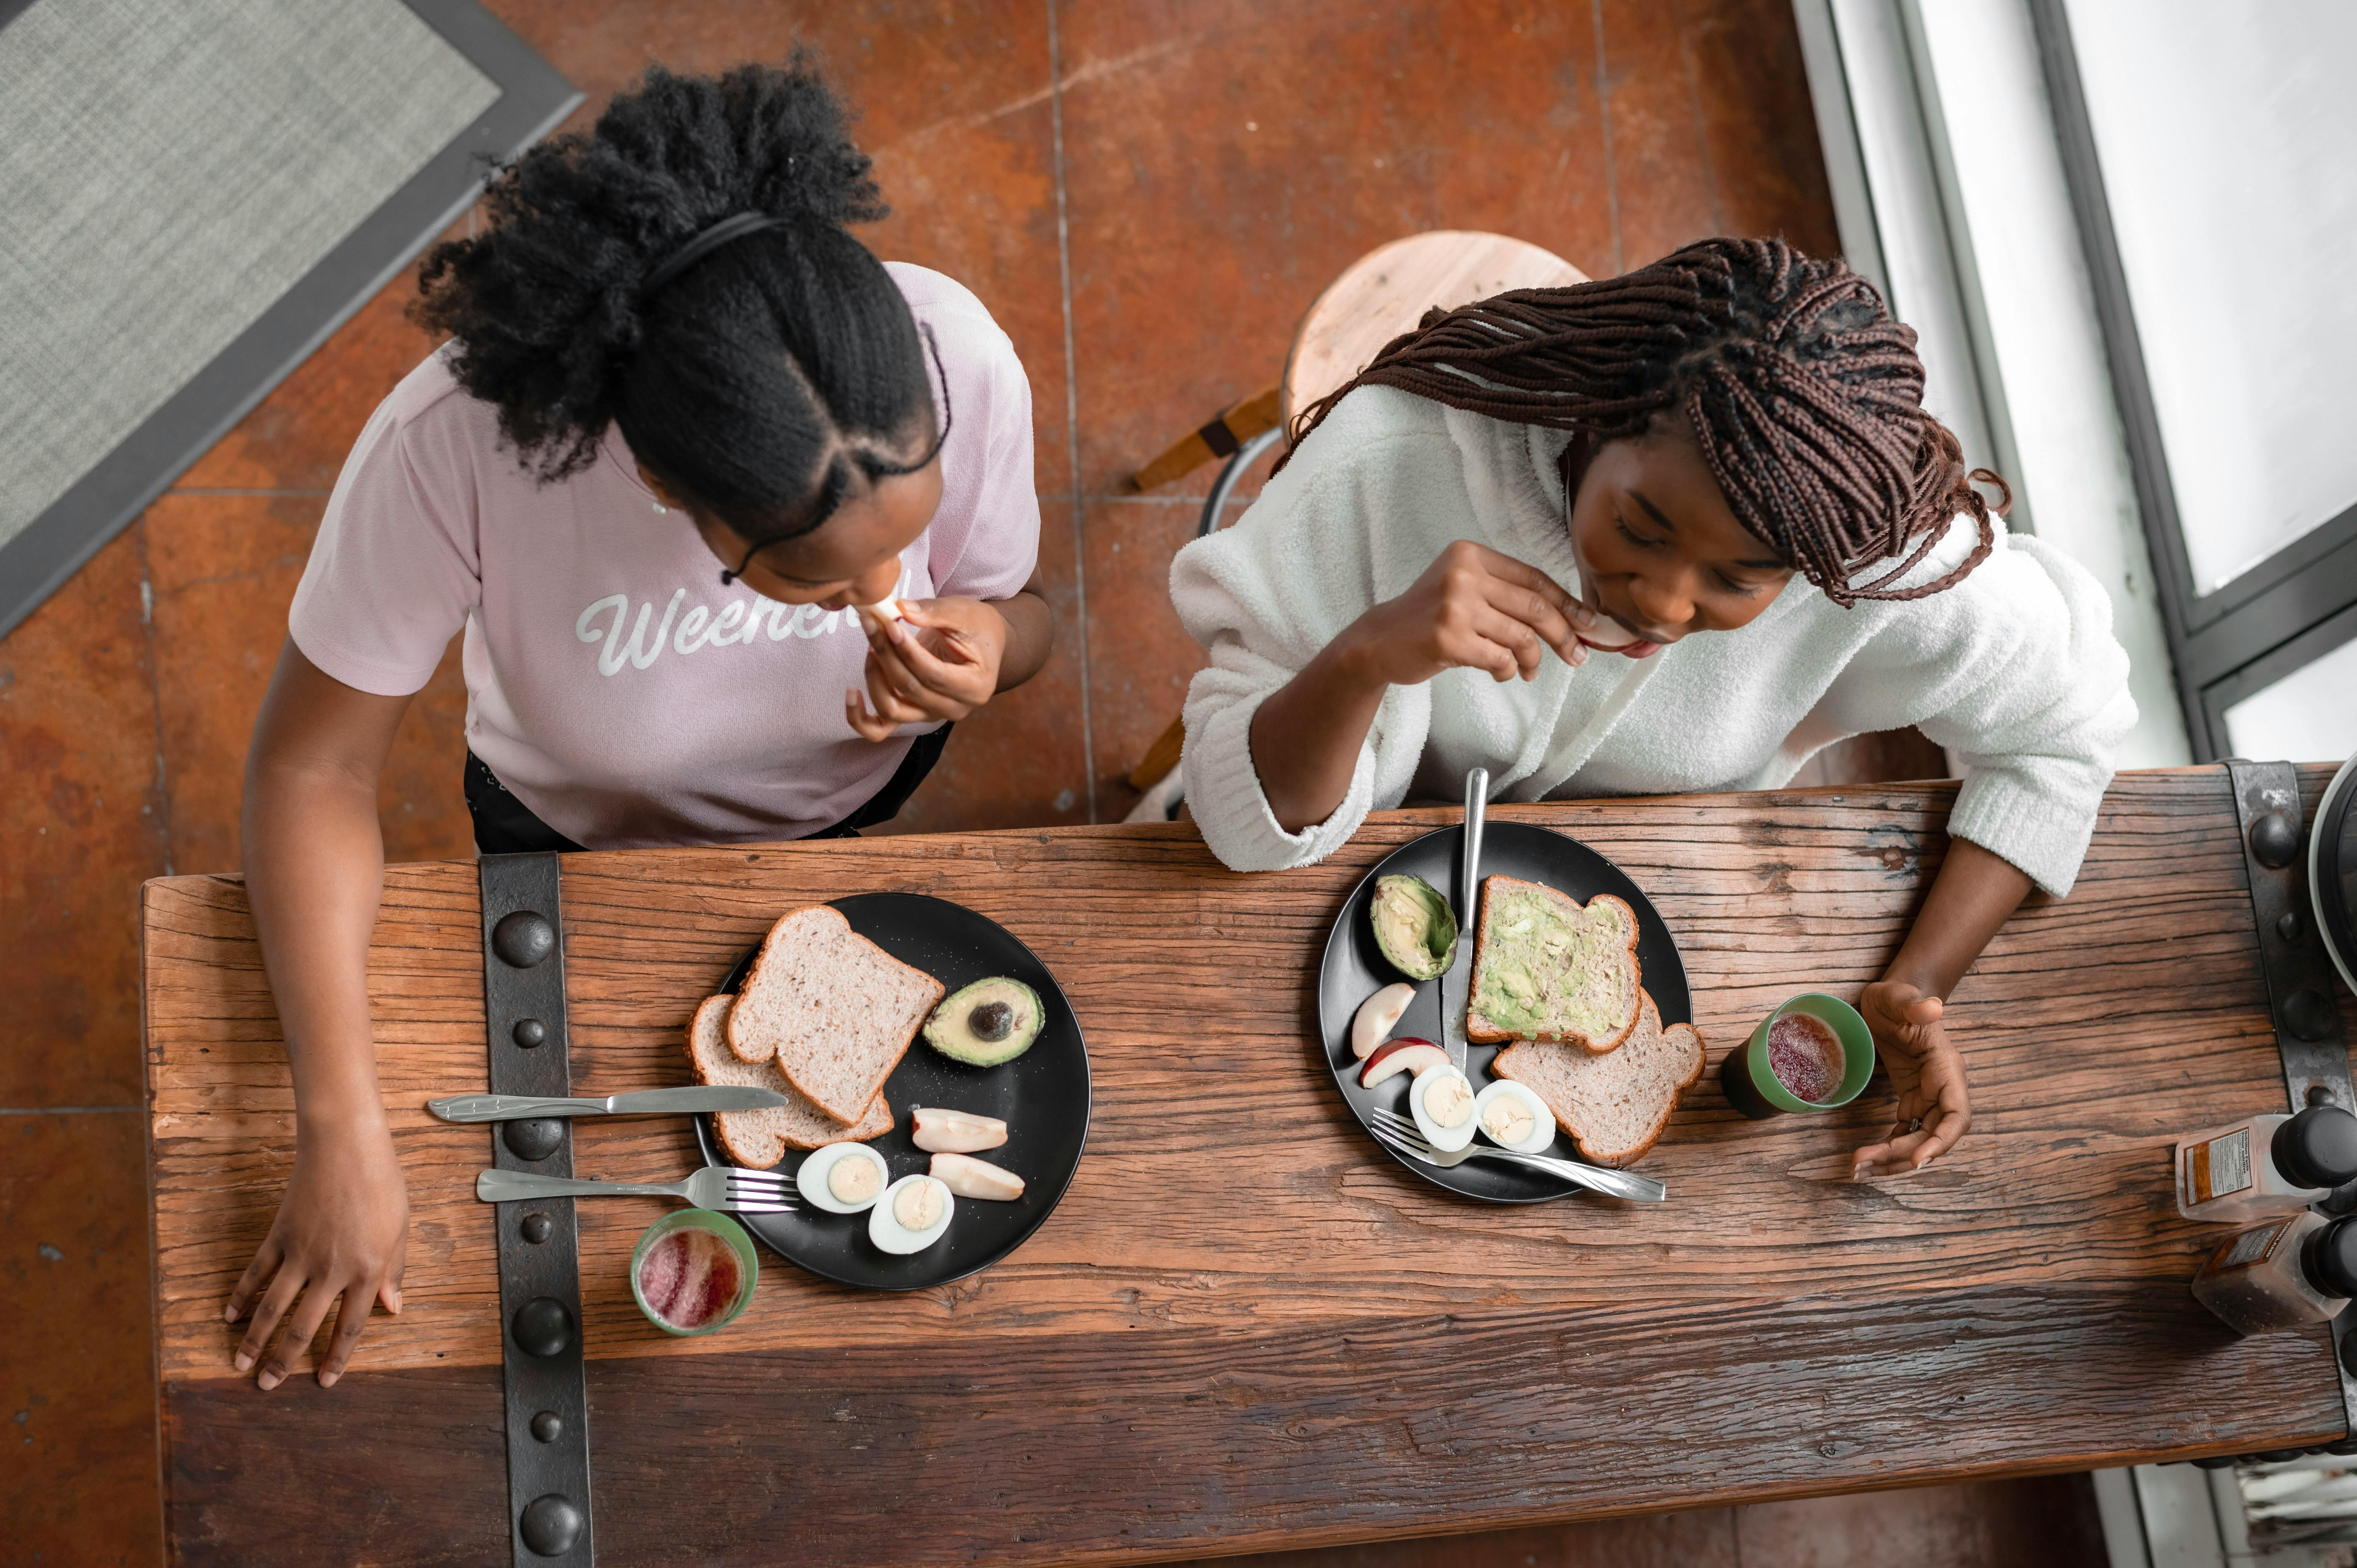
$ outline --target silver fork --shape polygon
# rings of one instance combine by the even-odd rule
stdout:
[[[662,1196],[680,1198],[695,1208],[742,1213],[791,1212],[797,1208],[791,1179],[776,1174],[733,1167],[706,1166],[678,1183],[627,1183],[557,1177],[487,1167],[479,1174],[476,1194],[481,1201],[497,1202],[560,1197],[619,1196]]]
[[[1637,1201],[1666,1201],[1666,1185],[1651,1177],[1577,1162],[1474,1144],[1454,1154],[1437,1151],[1423,1136],[1411,1119],[1384,1108],[1372,1108],[1371,1130],[1379,1140],[1420,1162],[1446,1168],[1473,1158],[1482,1158],[1534,1168],[1605,1195]]]

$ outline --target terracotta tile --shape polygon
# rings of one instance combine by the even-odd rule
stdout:
[[[1735,1528],[1744,1568],[1878,1568],[1884,1563],[1905,1563],[1912,1568],[1979,1568],[2002,1563],[2007,1568],[2079,1568],[2105,1561],[2106,1554],[2090,1483],[2084,1476],[2058,1477],[1879,1492],[1748,1506],[1735,1509]]]
[[[9,1332],[0,1338],[0,1448],[9,1458],[0,1468],[0,1553],[12,1563],[157,1565],[163,1557],[143,1113],[132,1112],[0,1115],[0,1287],[9,1298]]]
[[[145,519],[156,602],[156,643],[175,869],[184,874],[234,871],[239,868],[238,823],[245,755],[259,706],[285,634],[285,616],[326,501],[324,496],[172,493],[152,505]],[[468,855],[473,848],[460,783],[465,700],[455,640],[434,678],[405,714],[379,797],[387,855],[392,862]]]
[[[1723,232],[1704,143],[1702,116],[1676,6],[1655,0],[1599,0],[1598,14],[1602,39],[1605,91],[1622,270],[1642,265],[1694,240]]]
[[[155,598],[155,639],[166,769],[172,803],[171,838],[174,869],[182,875],[235,872],[240,866],[237,832],[244,758],[256,713],[285,637],[285,614],[325,504],[325,497],[167,493],[150,507],[145,519]]]
[[[1329,0],[1288,6],[1280,27],[1252,0],[1059,7],[1082,486],[1088,495],[1117,494],[1131,471],[1219,408],[1276,380],[1297,322],[1324,286],[1359,255],[1401,235],[1440,227],[1500,231],[1543,245],[1594,274],[1611,270],[1611,234],[1601,128],[1596,110],[1594,26],[1588,8],[1523,0],[1440,0],[1377,8]]]
[[[1828,257],[1839,253],[1840,246],[1792,7],[1786,0],[1677,0],[1723,232],[1740,235],[1780,234],[1808,253]]]
[[[1055,650],[1043,671],[1024,685],[999,696],[959,725],[934,771],[893,822],[870,833],[963,831],[1066,824],[1089,822],[1089,772],[1083,721],[1082,641],[1071,508],[1066,502],[1044,504],[1040,569],[1057,620]]]
[[[1466,1536],[1440,1537],[1215,1560],[1226,1568],[1738,1568],[1731,1510],[1711,1509]],[[1181,1564],[1176,1568],[1210,1568],[1208,1559],[1202,1564]]]
[[[1099,820],[1119,822],[1138,798],[1125,778],[1179,713],[1189,679],[1206,661],[1201,647],[1184,630],[1169,600],[1168,583],[1171,557],[1196,534],[1200,510],[1192,504],[1142,498],[1127,500],[1092,500],[1087,504],[1083,554],[1089,594],[1090,726],[1097,779]]]
[[[587,127],[609,97],[657,60],[680,72],[719,70],[749,60],[782,60],[799,42],[817,48],[834,84],[861,115],[854,134],[871,156],[893,216],[858,232],[879,255],[935,268],[972,288],[1010,336],[1034,385],[1038,483],[1043,495],[1071,491],[1061,285],[1059,263],[1046,6],[1036,0],[870,0],[824,5],[619,4],[587,8],[569,0],[496,0],[490,8],[589,96],[566,128]]]
[[[329,489],[369,415],[395,385],[432,350],[435,339],[405,320],[403,311],[415,293],[414,270],[404,270],[352,317],[176,482],[178,488]]]
[[[158,785],[157,721],[143,596],[140,536],[136,526],[119,535],[0,643],[0,950],[10,954],[11,1048],[0,1051],[0,1106],[123,1105],[142,1101],[138,979],[138,884],[167,870],[163,795]]]

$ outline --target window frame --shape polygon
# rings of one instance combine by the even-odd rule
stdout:
[[[2190,560],[2063,0],[2028,0],[2055,123],[2056,135],[2083,248],[2190,741],[2198,762],[2218,761],[2230,749],[2222,715],[2226,708],[2357,634],[2357,503],[2214,590],[2200,593]]]

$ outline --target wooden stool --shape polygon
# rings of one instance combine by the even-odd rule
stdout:
[[[1231,493],[1253,463],[1283,436],[1294,415],[1351,381],[1394,338],[1415,328],[1428,308],[1450,308],[1518,289],[1563,286],[1588,280],[1577,267],[1536,245],[1497,234],[1466,231],[1433,231],[1388,242],[1359,259],[1334,280],[1313,303],[1293,338],[1281,381],[1231,406],[1140,469],[1130,482],[1140,492],[1176,480],[1218,456],[1226,460],[1202,510],[1197,538],[1215,531]],[[1133,788],[1150,792],[1174,772],[1184,743],[1183,720],[1175,720],[1127,777]],[[1157,804],[1151,796],[1139,809],[1152,821]]]

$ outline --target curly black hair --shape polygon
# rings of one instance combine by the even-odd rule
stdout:
[[[481,234],[436,245],[422,265],[413,318],[456,339],[451,366],[464,390],[498,408],[501,430],[544,482],[575,474],[592,461],[608,423],[617,423],[636,456],[673,489],[754,542],[790,537],[817,528],[860,480],[909,470],[902,458],[932,444],[932,399],[920,334],[907,303],[877,259],[845,228],[888,214],[866,158],[848,137],[846,113],[805,52],[780,67],[747,65],[716,78],[677,76],[658,66],[608,106],[589,134],[560,136],[529,150],[499,174],[485,196],[490,223]],[[727,242],[651,291],[648,277],[694,236],[722,219],[749,211],[785,220]]]

